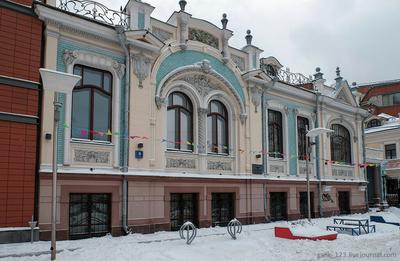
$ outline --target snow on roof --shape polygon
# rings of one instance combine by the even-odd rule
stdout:
[[[381,126],[380,126],[369,128],[364,131],[365,133],[366,134],[373,133],[390,130],[399,129],[400,129],[400,119],[398,118],[396,118],[396,119],[389,122],[388,123]]]

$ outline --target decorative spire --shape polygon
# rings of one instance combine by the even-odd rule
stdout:
[[[338,67],[336,67],[336,73],[337,77],[340,77],[340,68]]]
[[[321,71],[320,67],[316,67],[316,73],[314,75],[314,79],[316,80],[323,79],[323,73]]]
[[[336,75],[337,77],[335,79],[336,83],[340,83],[342,80],[343,79],[340,74],[340,70],[339,66],[337,67],[336,68]]]
[[[185,0],[180,0],[179,3],[180,7],[180,11],[184,12],[185,11],[185,7],[187,3]]]
[[[227,26],[228,21],[227,16],[225,12],[222,16],[223,18],[221,20],[222,26],[224,30],[225,28],[226,30]]]
[[[247,43],[247,45],[251,45],[252,44],[252,40],[253,36],[251,34],[251,30],[247,30],[246,34],[247,32],[247,34],[245,38]]]

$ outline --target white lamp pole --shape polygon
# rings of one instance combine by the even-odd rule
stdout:
[[[58,123],[60,119],[60,110],[61,104],[58,100],[58,96],[56,92],[63,93],[71,95],[73,89],[76,84],[82,77],[71,74],[63,73],[57,71],[41,68],[39,70],[41,75],[43,86],[43,90],[48,91],[54,91],[54,118],[53,137],[53,141],[52,176],[52,194],[51,237],[51,260],[56,260],[56,212],[57,182],[57,141]]]
[[[325,133],[329,133],[333,132],[333,130],[325,128],[314,128],[314,129],[307,131],[306,136],[306,147],[306,155],[307,153],[306,160],[306,173],[307,193],[307,203],[308,221],[311,221],[311,208],[310,191],[310,187],[309,168],[308,163],[310,158],[311,150],[311,146],[309,145],[315,145],[315,142],[309,143],[309,139],[307,138],[313,138],[321,134]]]

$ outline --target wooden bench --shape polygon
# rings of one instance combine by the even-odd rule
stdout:
[[[334,231],[338,231],[336,230],[343,231],[351,231],[352,235],[356,235],[359,236],[361,232],[360,229],[361,228],[357,225],[344,225],[340,224],[342,225],[331,225],[327,226],[327,230]],[[374,228],[375,230],[375,227]]]

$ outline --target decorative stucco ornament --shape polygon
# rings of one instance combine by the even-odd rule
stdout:
[[[158,96],[156,96],[155,99],[156,105],[159,110],[163,105],[166,105],[166,98],[162,98]]]
[[[125,65],[117,62],[118,61],[113,61],[112,67],[114,68],[119,78],[122,78],[124,76],[125,72]]]
[[[236,235],[241,233],[242,231],[242,225],[240,221],[235,218],[228,223],[227,228],[228,233],[229,233],[234,240],[238,239]]]
[[[260,105],[261,101],[262,93],[262,89],[259,88],[255,85],[254,85],[250,87],[251,97],[252,102],[255,107],[255,112],[259,111],[258,110],[258,106]]]
[[[194,224],[188,221],[181,226],[179,230],[179,234],[181,239],[186,239],[186,243],[189,245],[191,244],[197,235],[197,229],[194,225]],[[185,230],[186,232],[186,237],[185,234]]]
[[[200,63],[200,64],[202,71],[206,74],[210,73],[210,72],[212,68],[209,61],[205,59]]]
[[[76,51],[72,51],[67,49],[64,52],[63,59],[64,57],[64,63],[67,64],[72,64],[78,57],[78,55]]]
[[[151,61],[152,60],[144,55],[145,54],[139,53],[141,54],[136,54],[132,55],[132,58],[134,66],[134,72],[137,77],[139,81],[139,87],[141,88],[143,87],[142,83],[147,77],[149,72]]]

